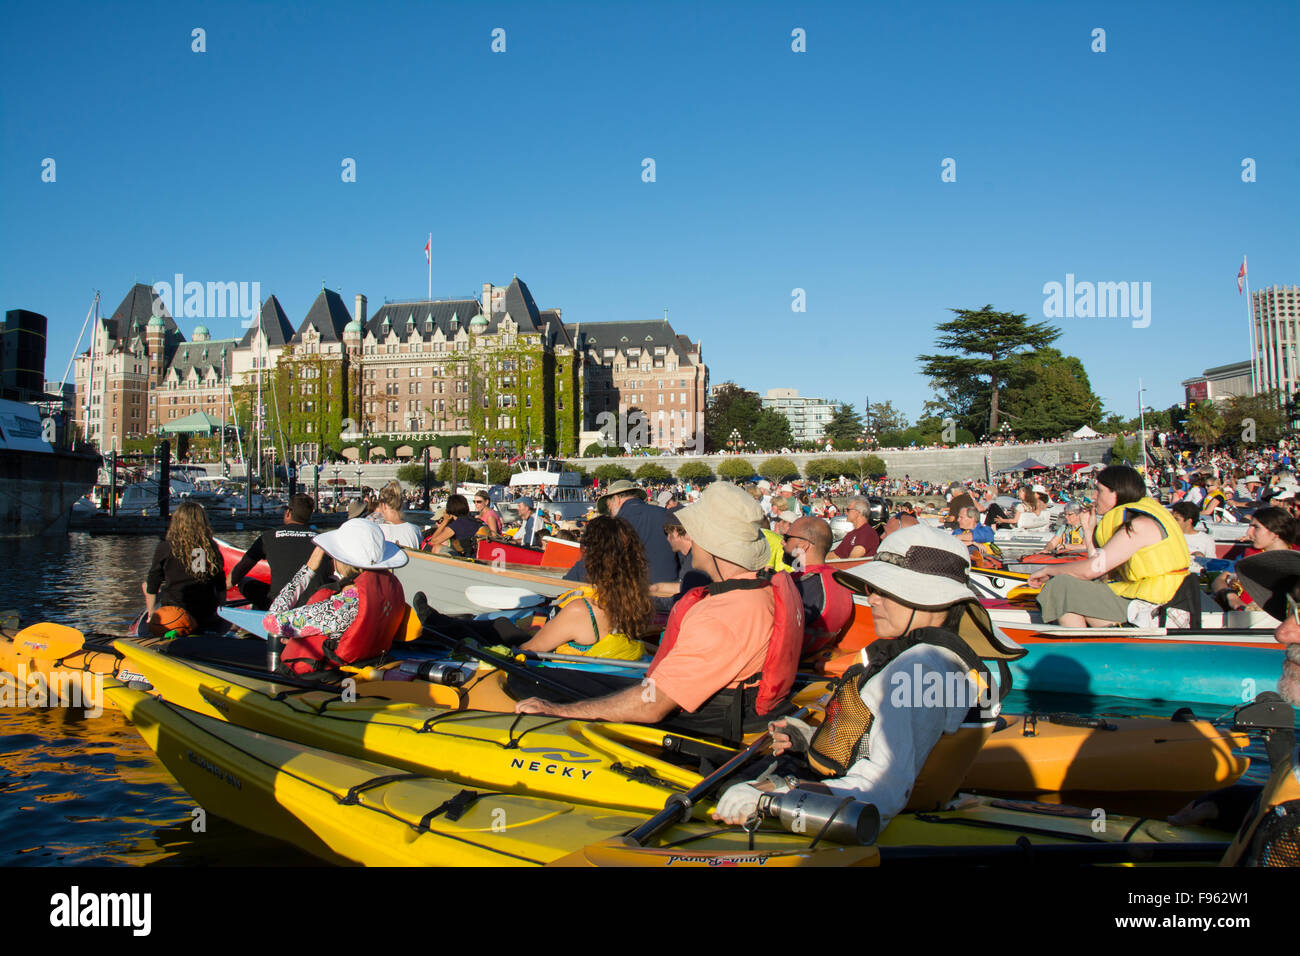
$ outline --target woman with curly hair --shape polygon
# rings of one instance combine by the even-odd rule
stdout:
[[[649,571],[643,546],[631,524],[619,517],[599,516],[588,522],[582,540],[582,554],[586,564],[588,585],[565,594],[556,600],[552,618],[520,649],[542,653],[551,652],[628,660],[639,660],[648,653],[641,641],[634,639],[651,623],[653,611],[649,596]]]
[[[156,547],[143,588],[146,605],[146,618],[151,629],[160,633],[174,630],[186,633],[220,623],[216,619],[217,609],[224,600],[226,590],[224,560],[215,542],[206,513],[201,505],[191,501],[181,503],[172,517],[165,537]],[[180,609],[190,620],[185,621],[183,616],[166,609]]]

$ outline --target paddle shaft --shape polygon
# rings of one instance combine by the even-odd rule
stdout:
[[[641,846],[669,827],[690,818],[693,805],[772,742],[771,730],[765,732],[748,747],[734,756],[712,774],[684,793],[671,796],[661,811],[625,835],[622,839],[625,844]],[[811,707],[804,707],[790,717],[801,719],[810,712]]]
[[[477,659],[491,664],[499,669],[531,681],[548,690],[562,695],[561,700],[568,703],[580,699],[567,685],[542,674],[538,670],[481,648],[474,648],[463,640],[444,633],[429,625],[422,622],[422,633],[442,643]]]

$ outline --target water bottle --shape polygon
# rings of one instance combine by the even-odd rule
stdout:
[[[473,666],[458,662],[431,660],[427,661],[407,660],[398,665],[400,671],[413,677],[444,686],[456,687],[464,685],[472,672]]]
[[[810,840],[820,835],[820,839],[847,845],[871,845],[879,832],[879,813],[874,805],[845,797],[819,793],[797,788],[779,793],[765,793],[760,796],[757,807],[759,814],[775,819],[789,832],[807,836]]]

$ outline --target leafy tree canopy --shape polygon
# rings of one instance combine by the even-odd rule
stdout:
[[[922,372],[929,378],[939,399],[938,412],[952,416],[958,424],[978,434],[992,434],[998,430],[1001,391],[1017,369],[1021,352],[1049,347],[1062,333],[1048,323],[1031,323],[1025,314],[995,311],[990,303],[979,310],[951,309],[956,318],[937,326],[936,346],[955,354],[928,354],[917,357],[923,363]],[[982,409],[980,396],[988,396]],[[988,418],[981,421],[985,408]]]

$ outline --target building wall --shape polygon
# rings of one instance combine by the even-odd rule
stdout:
[[[763,408],[773,408],[790,420],[792,435],[796,443],[809,442],[819,442],[824,438],[826,426],[834,416],[835,405],[826,399],[800,396],[796,389],[786,388],[768,389],[767,396],[760,399]]]
[[[1279,389],[1290,395],[1300,384],[1300,369],[1297,365],[1297,341],[1300,337],[1300,286],[1273,287],[1252,291],[1251,305],[1255,343],[1254,365],[1260,392]]]

